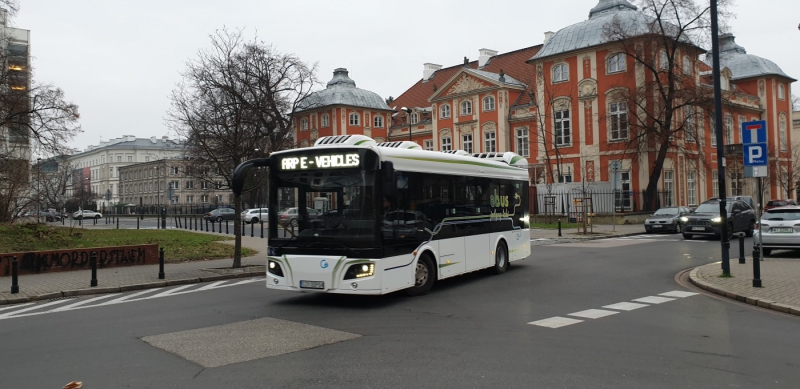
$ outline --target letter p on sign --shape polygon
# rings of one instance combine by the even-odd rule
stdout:
[[[766,149],[767,151],[766,143],[756,143],[752,144],[743,144],[745,158],[744,165],[747,166],[767,166],[767,156]]]

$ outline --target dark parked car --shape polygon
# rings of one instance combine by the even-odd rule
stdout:
[[[720,208],[719,200],[710,200],[703,203],[696,208],[692,214],[681,217],[683,237],[690,240],[694,235],[702,235],[720,237],[722,230],[722,219],[720,215]],[[734,233],[743,232],[748,236],[753,236],[756,218],[754,209],[743,201],[739,200],[726,201],[728,232],[729,239]]]
[[[689,208],[685,207],[665,207],[659,209],[654,213],[644,222],[644,226],[647,233],[660,232],[668,232],[681,233],[683,224],[679,219],[683,216],[689,215],[691,212]]]
[[[235,210],[231,208],[218,208],[205,214],[203,217],[205,220],[215,222],[220,222],[224,220],[236,220],[236,215]]]
[[[50,222],[61,221],[62,218],[60,214],[55,212],[49,211],[40,211],[39,213],[39,217],[47,222]]]
[[[779,207],[790,205],[797,205],[797,204],[794,200],[790,199],[785,199],[787,200],[769,200],[764,208],[764,212],[774,208]]]

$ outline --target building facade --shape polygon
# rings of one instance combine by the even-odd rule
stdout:
[[[4,9],[0,9],[0,48],[3,52],[4,67],[0,72],[0,81],[4,89],[2,98],[3,110],[12,110],[4,113],[4,118],[13,118],[11,122],[28,120],[13,113],[14,110],[23,112],[29,109],[28,99],[31,79],[30,64],[30,30],[8,27],[9,13]],[[0,157],[9,159],[30,160],[30,137],[24,125],[21,123],[17,125],[0,126]]]

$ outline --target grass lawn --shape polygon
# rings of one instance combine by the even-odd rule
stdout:
[[[233,245],[216,242],[233,239],[230,237],[176,230],[162,230],[72,229],[68,227],[56,227],[32,223],[30,224],[0,225],[0,253],[53,250],[111,246],[146,244],[157,244],[165,249],[165,262],[177,262],[210,259],[233,258],[234,249]],[[242,257],[254,255],[258,252],[242,247]]]

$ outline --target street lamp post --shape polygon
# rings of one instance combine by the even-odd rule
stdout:
[[[407,120],[409,124],[409,141],[413,141],[412,138],[412,128],[411,117],[412,109],[405,107],[401,107],[401,110],[407,113]]]

